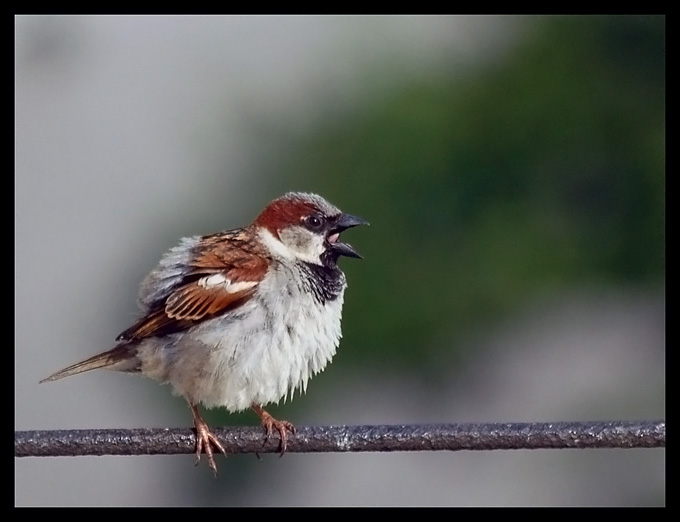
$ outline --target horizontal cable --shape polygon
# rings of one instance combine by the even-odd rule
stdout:
[[[665,448],[665,421],[618,421],[606,422],[504,423],[334,426],[298,426],[295,435],[289,436],[287,451],[291,453],[339,452],[435,451],[526,449],[595,448]],[[195,451],[194,430],[186,428],[168,429],[105,429],[38,431],[15,431],[15,457],[106,455],[188,454]],[[211,429],[229,453],[266,453],[278,451],[279,439],[276,433],[266,442],[261,427],[225,427]]]

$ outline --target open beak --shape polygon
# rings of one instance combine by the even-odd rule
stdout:
[[[341,232],[349,228],[361,225],[369,225],[369,223],[363,219],[352,215],[343,213],[338,217],[327,238],[333,250],[338,256],[343,255],[349,257],[357,258],[361,259],[362,257],[352,246],[346,243],[339,242],[339,237]]]

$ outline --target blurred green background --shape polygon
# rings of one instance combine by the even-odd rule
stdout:
[[[190,425],[185,403],[154,383],[115,375],[88,376],[45,390],[36,381],[56,369],[106,347],[134,318],[133,300],[139,280],[180,237],[239,226],[251,220],[268,200],[290,190],[316,191],[346,211],[369,220],[371,227],[352,229],[344,236],[365,258],[341,261],[348,279],[341,346],[330,368],[311,382],[307,395],[270,412],[299,424],[659,419],[664,416],[665,168],[665,16],[442,17],[22,17],[17,24],[17,255],[16,430]],[[582,452],[402,455],[287,455],[284,459],[235,456],[221,462],[218,481],[187,458],[19,459],[15,470],[18,505],[664,505],[664,456],[661,450]],[[231,415],[218,409],[204,415],[210,425],[258,424],[253,413]],[[36,303],[48,312],[36,323]]]
[[[366,216],[373,228],[346,233],[366,258],[365,263],[344,262],[351,286],[345,322],[345,344],[339,364],[402,366],[421,371],[436,371],[441,353],[465,348],[455,342],[456,337],[497,318],[541,294],[559,292],[574,286],[600,284],[664,284],[665,98],[665,22],[664,17],[606,16],[546,18],[528,27],[520,42],[495,63],[400,81],[395,70],[392,87],[347,113],[325,119],[301,134],[273,127],[256,128],[252,137],[279,146],[276,161],[265,166],[265,175],[275,181],[277,193],[295,186],[331,195],[350,211]],[[451,345],[437,344],[438,338],[454,336]]]

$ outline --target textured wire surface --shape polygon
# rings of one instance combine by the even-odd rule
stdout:
[[[298,427],[295,435],[289,437],[287,451],[292,453],[333,452],[437,451],[527,449],[593,448],[665,448],[665,421],[618,421],[611,422],[501,423],[459,424],[382,425]],[[114,455],[187,454],[195,451],[194,430],[185,428],[169,429],[113,429],[34,431],[15,431],[15,457],[102,455]],[[267,442],[260,427],[229,427],[212,429],[227,451],[233,453],[266,453],[279,451],[279,437],[275,434]]]

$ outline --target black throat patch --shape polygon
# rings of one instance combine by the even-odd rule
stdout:
[[[327,266],[304,262],[299,265],[305,282],[305,290],[309,291],[322,305],[328,301],[333,301],[339,297],[346,285],[346,279],[343,272],[336,266]]]

